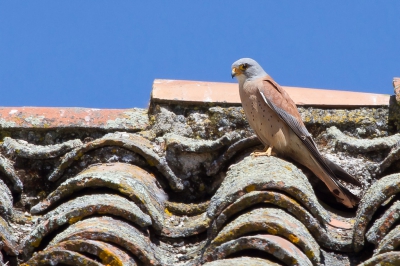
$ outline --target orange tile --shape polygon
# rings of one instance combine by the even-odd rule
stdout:
[[[393,80],[394,94],[395,92],[396,97],[396,101],[399,102],[400,102],[400,78],[396,77]]]
[[[80,128],[94,128],[134,130],[138,129],[142,129],[147,126],[147,115],[140,115],[147,112],[143,109],[104,109],[82,108],[65,108],[43,107],[0,107],[0,126],[3,128],[14,128],[18,127],[25,128]]]
[[[200,81],[168,80],[156,79],[153,84],[152,99],[153,102],[172,102],[193,104],[198,103],[217,103],[240,104],[240,100],[237,83],[204,82]],[[388,106],[390,95],[343,91],[305,88],[282,86],[290,95],[296,104],[307,106],[338,107],[361,106]]]

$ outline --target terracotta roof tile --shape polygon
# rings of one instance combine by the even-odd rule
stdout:
[[[240,100],[237,83],[204,82],[200,81],[170,80],[156,79],[153,84],[152,101],[155,102],[197,103],[207,102],[215,103],[240,104]],[[390,95],[344,91],[304,88],[283,86],[294,100],[296,104],[307,106],[332,106],[336,107],[357,106],[388,106]]]
[[[393,80],[394,94],[395,92],[397,102],[400,102],[400,78],[396,77],[398,78],[395,77]]]
[[[38,128],[93,128],[125,130],[139,130],[143,129],[148,125],[147,110],[134,108],[132,109],[105,109],[83,108],[31,107],[0,107],[0,128],[29,128],[33,127]]]

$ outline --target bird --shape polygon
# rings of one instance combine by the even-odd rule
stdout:
[[[260,140],[265,146],[264,150],[252,153],[253,156],[270,156],[276,154],[290,158],[311,170],[328,188],[335,197],[337,201],[349,208],[353,208],[359,203],[359,198],[338,182],[338,179],[360,186],[360,182],[342,168],[321,155],[313,138],[305,126],[296,105],[287,92],[270,76],[265,71],[256,61],[250,58],[243,58],[234,62],[231,68],[232,70],[231,75],[233,79],[235,76],[239,84],[239,91],[243,109],[250,126]]]

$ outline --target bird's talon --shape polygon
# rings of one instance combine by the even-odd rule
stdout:
[[[252,158],[253,157],[266,156],[270,157],[272,155],[276,155],[276,153],[272,152],[272,147],[268,147],[267,149],[263,150],[257,150],[251,153]]]

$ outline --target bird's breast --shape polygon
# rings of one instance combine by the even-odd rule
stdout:
[[[246,116],[251,127],[253,129],[264,145],[273,146],[273,150],[279,153],[286,153],[286,150],[289,139],[289,133],[287,125],[283,122],[275,112],[266,104],[264,100],[259,93],[258,90],[253,92],[243,90],[240,94],[243,108]]]

